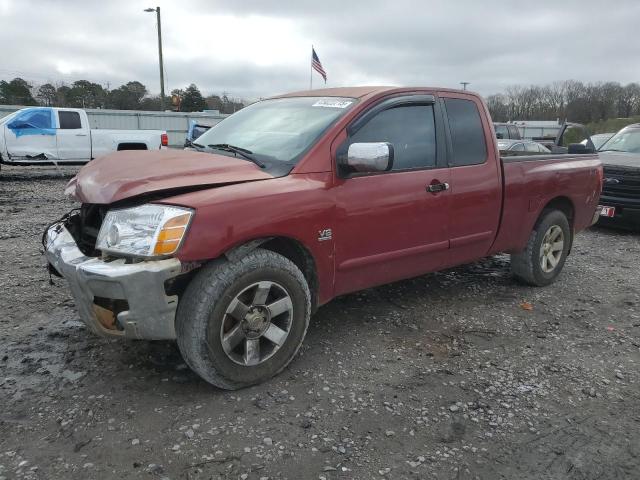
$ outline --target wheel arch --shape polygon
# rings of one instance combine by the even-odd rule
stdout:
[[[132,150],[148,150],[148,147],[146,143],[142,142],[120,142],[117,146],[117,151]]]
[[[569,224],[571,235],[568,254],[570,254],[572,249],[574,236],[575,206],[571,199],[565,196],[557,196],[549,201],[542,209],[536,221],[536,225],[542,220],[547,212],[554,210],[561,211],[567,218]]]
[[[547,204],[543,208],[540,213],[538,217],[537,222],[545,215],[545,211],[554,210],[558,210],[564,213],[568,221],[571,228],[573,228],[575,217],[575,207],[573,201],[569,198],[565,196],[558,196],[547,202]]]
[[[311,304],[312,312],[316,311],[318,304],[319,282],[316,262],[310,250],[300,241],[291,237],[283,236],[271,236],[250,240],[234,247],[223,254],[229,261],[236,261],[242,258],[257,248],[260,248],[272,251],[281,255],[293,262],[302,272],[308,284],[311,295]]]

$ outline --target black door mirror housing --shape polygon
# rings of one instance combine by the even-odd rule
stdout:
[[[581,143],[573,143],[568,146],[568,154],[585,154],[594,153],[595,150],[589,146],[586,145]]]

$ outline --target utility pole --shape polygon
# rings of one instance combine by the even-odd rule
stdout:
[[[471,84],[469,83],[471,82],[461,82],[459,83],[463,86],[463,90],[467,91],[467,85]]]
[[[160,80],[160,88],[161,86],[160,99],[161,111],[165,111],[165,101],[164,78],[164,71],[163,62],[162,45],[161,22],[161,17],[160,8],[159,6],[155,8],[148,8],[143,11],[148,12],[156,12],[157,18],[158,49],[159,58]]]

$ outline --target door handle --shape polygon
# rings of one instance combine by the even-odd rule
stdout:
[[[427,192],[434,193],[436,193],[448,190],[451,186],[447,183],[446,182],[442,183],[433,183],[427,186],[426,188]]]
[[[88,135],[86,134],[77,134],[75,136],[83,137]]]

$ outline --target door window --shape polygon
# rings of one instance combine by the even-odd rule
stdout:
[[[433,105],[405,105],[390,108],[379,113],[372,118],[349,139],[349,144],[365,142],[387,142],[393,144],[394,154],[394,162],[392,171],[432,167],[436,166],[436,143],[434,113]]]
[[[496,138],[501,139],[506,139],[510,138],[510,132],[507,127],[508,126],[502,125],[495,125]]]
[[[80,116],[78,112],[70,111],[58,111],[59,119],[60,129],[80,129],[82,128]]]
[[[51,109],[41,108],[34,108],[32,109],[28,109],[18,114],[8,125],[9,128],[13,130],[20,129],[49,129],[53,128]]]
[[[526,145],[526,151],[529,152],[535,153],[539,153],[540,151],[537,144],[533,143],[529,143],[527,144]]]
[[[512,151],[524,152],[525,151],[524,144],[520,143],[518,143],[514,145],[509,149]]]
[[[485,162],[487,158],[487,150],[485,141],[484,130],[479,112],[476,105],[473,101],[462,99],[447,98],[444,100],[446,109],[451,136],[452,149],[453,151],[452,162],[453,166],[463,166],[481,164]]]

